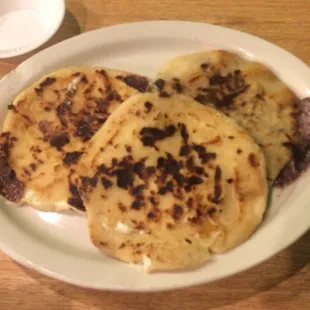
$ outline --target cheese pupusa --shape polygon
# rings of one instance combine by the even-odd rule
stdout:
[[[90,235],[94,245],[103,250],[110,255],[128,263],[146,264],[146,271],[179,269],[197,267],[209,259],[211,252],[225,252],[246,240],[261,221],[266,207],[267,187],[265,161],[262,151],[244,129],[223,114],[212,108],[200,105],[189,97],[180,95],[166,96],[159,94],[139,94],[130,98],[119,107],[90,141],[89,146],[80,160],[76,178],[78,188],[87,211]]]
[[[27,204],[39,210],[61,212],[73,209],[84,212],[84,206],[76,187],[71,181],[71,176],[85,150],[90,139],[108,118],[111,113],[125,100],[135,94],[153,90],[153,86],[146,77],[131,73],[105,68],[84,68],[70,67],[53,72],[43,77],[31,87],[25,90],[8,106],[9,110],[3,126],[3,133],[0,139],[0,194],[6,198],[19,204]]]
[[[166,63],[158,72],[155,83],[162,93],[173,94],[179,93],[190,96],[204,105],[210,105],[232,118],[248,132],[262,149],[266,157],[267,173],[270,184],[275,180],[281,170],[293,156],[291,145],[298,146],[303,140],[297,129],[297,125],[301,107],[297,97],[272,71],[262,64],[245,59],[234,53],[220,50],[212,50],[192,54],[177,56]]]

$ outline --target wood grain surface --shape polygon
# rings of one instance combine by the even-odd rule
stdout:
[[[101,309],[122,310],[158,309],[165,310],[195,309],[200,310],[214,309],[223,310],[310,310],[310,231],[292,246],[258,266],[235,276],[207,285],[172,292],[140,294],[103,292],[78,288],[41,275],[16,264],[4,254],[0,252],[0,310],[17,310],[50,309],[97,310]],[[159,19],[174,19],[207,22],[237,29],[262,37],[288,50],[310,65],[310,0],[237,0],[233,1],[223,0],[212,1],[202,0],[183,1],[179,0],[116,0],[68,0],[66,16],[62,25],[54,37],[45,45],[41,49],[83,32],[110,25],[128,22]],[[11,59],[0,60],[0,77],[8,72],[37,51]]]

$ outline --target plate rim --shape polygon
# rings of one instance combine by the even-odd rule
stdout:
[[[120,24],[101,28],[84,33],[56,44],[32,56],[6,75],[0,81],[0,87],[8,83],[10,79],[18,78],[19,71],[21,71],[34,61],[38,59],[42,58],[53,50],[59,49],[63,46],[79,41],[83,41],[96,36],[100,33],[116,30],[121,32],[124,30],[128,31],[128,27],[136,28],[143,25],[143,29],[142,33],[146,33],[149,26],[158,27],[160,26],[165,28],[180,25],[182,26],[191,25],[191,27],[204,27],[218,31],[226,32],[243,37],[253,39],[261,44],[278,51],[296,63],[297,71],[301,70],[303,74],[310,77],[310,69],[307,64],[289,52],[278,46],[257,36],[222,26],[199,22],[172,20],[154,20],[152,21],[146,21]],[[101,284],[93,284],[83,280],[72,279],[32,262],[26,256],[21,255],[9,246],[4,243],[0,237],[0,249],[17,262],[25,266],[48,276],[65,282],[83,287],[111,291],[144,292],[174,290],[203,284],[211,282],[234,275],[234,274],[242,272],[263,262],[289,246],[304,234],[310,228],[310,220],[307,224],[305,221],[303,226],[295,225],[298,229],[293,238],[284,243],[275,250],[272,251],[262,259],[253,263],[247,264],[243,267],[228,273],[224,276],[215,277],[209,280],[189,282],[172,286],[168,286],[163,285],[148,287],[125,287],[122,285],[111,285],[105,282]],[[281,225],[285,224],[285,218],[283,214],[277,221],[282,223]],[[309,210],[305,209],[306,202],[303,208],[305,213],[310,215]],[[287,213],[293,209],[289,209],[282,213]],[[295,219],[297,215],[291,214]],[[0,211],[0,223],[2,215]]]

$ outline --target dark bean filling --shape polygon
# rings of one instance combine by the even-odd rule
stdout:
[[[22,198],[24,191],[24,183],[19,180],[16,175],[14,170],[10,167],[8,161],[10,149],[11,146],[9,141],[10,139],[10,133],[2,133],[0,136],[0,194],[10,201],[17,202]]]

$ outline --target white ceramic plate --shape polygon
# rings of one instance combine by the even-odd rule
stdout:
[[[226,254],[214,256],[211,262],[196,270],[185,272],[159,273],[148,275],[138,271],[130,266],[99,253],[92,245],[88,237],[86,217],[42,213],[26,208],[18,208],[2,203],[0,211],[0,248],[15,260],[48,275],[80,286],[110,290],[139,291],[150,291],[172,289],[213,281],[247,269],[267,259],[292,243],[310,227],[310,192],[307,187],[310,181],[310,172],[304,174],[299,180],[284,190],[273,191],[272,203],[262,224],[253,236],[242,245]],[[211,48],[223,48],[238,52],[249,58],[258,60],[270,67],[301,97],[310,96],[310,70],[306,65],[289,53],[270,43],[247,34],[216,26],[198,23],[170,21],[147,22],[119,25],[90,32],[63,42],[40,53],[25,62],[0,81],[0,122],[4,118],[7,106],[16,94],[44,73],[66,65],[100,65],[132,71],[153,76],[158,68],[171,57],[181,54]]]

